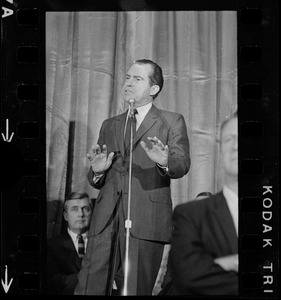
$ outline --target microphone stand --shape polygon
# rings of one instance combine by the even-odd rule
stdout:
[[[128,285],[129,265],[129,245],[130,229],[132,226],[132,222],[130,219],[131,194],[132,178],[132,164],[133,158],[132,160],[133,139],[133,122],[130,122],[130,135],[129,162],[129,168],[128,197],[127,218],[125,221],[126,237],[125,255],[124,270],[124,284],[123,295],[126,296],[128,295]],[[130,118],[134,118],[134,111],[133,113],[134,105],[134,101],[130,101],[130,111],[129,116]]]

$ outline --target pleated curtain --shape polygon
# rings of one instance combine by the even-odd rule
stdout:
[[[172,180],[172,197],[174,206],[194,199],[198,193],[205,191],[215,193],[220,190],[222,183],[219,158],[219,129],[221,122],[237,109],[237,35],[236,12],[226,11],[142,11],[118,12],[105,11],[101,12],[46,12],[46,119],[47,209],[47,236],[51,237],[61,232],[62,218],[62,205],[65,195],[72,191],[84,190],[94,199],[99,192],[90,186],[86,177],[89,167],[86,154],[97,141],[101,124],[106,118],[114,116],[124,111],[126,107],[121,96],[121,90],[127,70],[134,60],[145,58],[155,61],[162,67],[164,76],[164,88],[154,102],[158,108],[181,113],[184,117],[187,125],[191,152],[191,168],[188,174],[180,179]]]

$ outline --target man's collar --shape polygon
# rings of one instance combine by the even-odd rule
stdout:
[[[231,189],[228,187],[229,186],[223,185],[223,193],[226,198],[237,199],[238,199],[238,195]]]
[[[144,105],[136,108],[138,112],[139,116],[146,115],[148,111],[149,111],[152,106],[152,102],[149,103]],[[130,111],[128,108],[128,111],[127,115],[128,115]]]
[[[68,226],[67,230],[69,234],[72,238],[74,240],[76,240],[78,234],[72,231],[71,230]],[[87,238],[88,234],[88,231],[87,231],[83,233],[82,234],[82,235],[84,239]]]
[[[146,114],[152,106],[152,102],[151,102],[147,104],[139,107],[137,109],[139,114]]]

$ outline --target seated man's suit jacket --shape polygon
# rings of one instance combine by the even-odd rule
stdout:
[[[215,258],[221,257],[238,253],[238,240],[233,221],[225,198],[222,192],[211,197],[201,200],[196,200],[179,205],[175,209],[173,215],[173,223],[174,227],[169,261],[171,268],[173,281],[182,295],[238,295],[238,273],[234,271],[226,271],[217,264],[213,263]]]
[[[81,268],[81,259],[79,257],[72,240],[69,234],[67,232],[48,240],[47,245],[47,294],[73,294],[78,281],[78,273]]]

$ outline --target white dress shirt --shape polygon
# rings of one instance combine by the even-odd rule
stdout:
[[[75,233],[68,228],[67,229],[68,233],[70,236],[72,240],[74,245],[77,252],[78,254],[78,235],[79,234]],[[84,242],[85,246],[85,250],[87,246],[88,237],[87,239],[88,231],[87,231],[82,234],[82,235]]]
[[[136,114],[136,130],[138,130],[138,129],[148,112],[152,106],[152,103],[149,103],[145,105],[137,108],[138,114]]]
[[[233,219],[237,235],[238,235],[238,210],[239,212],[238,205],[238,196],[235,192],[225,185],[223,187],[223,193],[226,199],[231,215]]]
[[[152,102],[149,103],[143,106],[136,108],[136,109],[138,113],[136,115],[135,113],[136,123],[136,130],[138,130],[138,129],[148,112],[152,106]],[[126,128],[127,122],[130,111],[130,109],[129,108],[127,115],[126,123],[125,126],[125,130]],[[125,131],[124,129],[124,133],[125,135]]]

